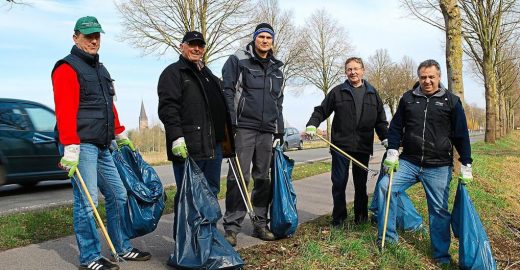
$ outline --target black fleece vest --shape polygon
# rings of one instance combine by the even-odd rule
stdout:
[[[77,117],[77,130],[81,143],[90,143],[105,147],[109,145],[114,138],[114,125],[113,102],[113,97],[115,93],[113,82],[108,71],[98,60],[97,56],[90,55],[73,46],[70,54],[63,59],[58,61],[55,66],[53,72],[59,66],[64,63],[69,64],[75,71],[78,77],[80,88],[80,99]]]

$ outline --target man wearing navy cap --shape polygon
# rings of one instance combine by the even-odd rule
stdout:
[[[56,63],[52,73],[52,79],[59,141],[64,147],[64,154],[59,165],[68,172],[73,181],[73,223],[79,251],[80,270],[116,270],[120,268],[100,255],[101,246],[92,210],[76,178],[76,169],[80,170],[93,201],[97,204],[98,187],[105,198],[108,232],[117,253],[126,261],[139,261],[150,260],[151,254],[132,247],[128,236],[121,225],[121,220],[127,220],[126,215],[127,192],[121,180],[108,147],[115,137],[118,146],[126,145],[135,150],[133,143],[123,134],[125,127],[120,124],[113,100],[115,91],[112,78],[99,59],[98,51],[100,47],[102,29],[96,17],[89,16],[78,19],[75,25],[73,39],[75,44],[69,55]]]
[[[158,92],[159,100],[158,111],[159,117],[165,127],[167,149],[172,149],[166,153],[172,164],[177,188],[180,192],[184,173],[184,162],[188,155],[194,160],[203,173],[214,196],[218,195],[220,188],[221,163],[223,158],[234,156],[234,148],[231,121],[222,90],[220,79],[215,76],[203,61],[206,44],[202,33],[195,31],[185,32],[180,47],[181,54],[178,61],[166,67],[160,76],[158,84]],[[179,198],[177,192],[174,198],[174,209],[176,210]],[[178,219],[174,217],[175,225]]]
[[[267,224],[267,216],[271,195],[271,186],[269,173],[272,151],[272,147],[283,144],[284,124],[282,112],[283,92],[283,74],[280,69],[283,63],[274,57],[272,48],[275,35],[273,28],[268,23],[261,23],[255,29],[252,42],[229,57],[222,70],[224,89],[226,100],[231,112],[231,119],[235,132],[235,146],[246,183],[249,184],[249,176],[251,175],[254,181],[252,196],[253,209],[258,219],[254,224],[253,236],[268,241],[275,239]],[[226,232],[226,238],[231,245],[236,245],[236,235],[241,229],[241,225],[246,214],[246,210],[233,174],[228,172],[227,182],[226,211],[224,218],[224,228]]]

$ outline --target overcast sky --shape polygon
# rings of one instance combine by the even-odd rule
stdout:
[[[26,99],[40,102],[54,108],[50,74],[55,62],[68,54],[73,44],[72,39],[73,28],[77,18],[89,15],[97,17],[105,32],[102,38],[100,58],[115,80],[117,99],[116,103],[122,123],[128,128],[137,128],[140,105],[143,99],[150,122],[158,122],[156,85],[159,75],[167,65],[178,59],[178,55],[166,55],[160,58],[156,56],[143,56],[140,50],[132,48],[129,44],[118,41],[118,37],[123,36],[120,16],[111,0],[71,0],[67,1],[27,0],[32,6],[15,6],[9,10],[4,5],[0,7],[0,82],[0,97]],[[400,6],[398,0],[367,0],[363,1],[341,0],[280,0],[281,8],[292,10],[296,24],[302,24],[314,10],[324,8],[344,27],[355,50],[344,57],[359,56],[366,59],[378,49],[382,48],[387,49],[393,60],[399,62],[405,54],[418,63],[429,58],[438,60],[444,69],[444,33],[415,19],[406,17],[406,12]],[[323,100],[323,94],[315,88],[307,87],[303,94],[296,96],[289,85],[285,95],[284,116],[290,124],[302,131],[314,107]],[[465,69],[464,81],[466,101],[484,107],[483,86],[474,82],[473,76]],[[222,61],[209,67],[217,74],[220,74]],[[441,77],[446,78],[445,69]]]

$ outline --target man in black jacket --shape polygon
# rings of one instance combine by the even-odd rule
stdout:
[[[345,70],[348,80],[332,89],[326,96],[321,105],[315,107],[311,117],[307,124],[306,133],[311,136],[316,135],[316,127],[334,112],[332,127],[332,143],[368,167],[369,157],[373,151],[374,128],[380,140],[385,144],[388,124],[382,102],[375,88],[363,79],[364,71],[364,66],[361,58],[353,57],[346,59]],[[333,206],[332,221],[332,226],[340,226],[347,217],[346,199],[345,192],[348,179],[349,165],[350,161],[345,157],[331,148],[332,160],[332,173],[331,177],[332,183]],[[366,189],[367,175],[366,171],[357,166],[353,166],[352,170],[355,189],[354,208],[354,219],[357,224],[368,220],[368,198]]]
[[[228,105],[231,111],[231,119],[236,131],[235,140],[237,153],[246,183],[249,184],[250,167],[253,163],[251,174],[254,180],[254,187],[252,193],[252,202],[255,213],[258,219],[254,224],[253,236],[265,240],[275,240],[274,236],[267,227],[267,214],[271,196],[271,188],[269,174],[269,170],[272,152],[272,146],[278,144],[282,145],[284,126],[282,111],[283,93],[282,89],[283,81],[283,75],[280,67],[284,64],[273,56],[272,47],[275,34],[272,27],[265,22],[257,26],[253,35],[253,41],[247,45],[245,49],[238,50],[235,54],[231,55],[224,65],[222,72],[224,84],[224,91]],[[224,228],[226,232],[226,238],[232,246],[236,245],[236,235],[240,230],[246,211],[233,174],[229,173],[227,178],[226,211],[224,218]]]
[[[167,152],[168,158],[172,163],[178,192],[181,188],[184,171],[184,162],[188,155],[194,159],[206,178],[213,194],[217,196],[220,190],[220,184],[221,164],[223,157],[231,157],[234,153],[234,146],[229,112],[223,94],[220,81],[204,64],[202,60],[206,44],[202,34],[196,31],[186,33],[180,46],[181,55],[178,61],[166,67],[160,76],[158,84],[158,93],[159,99],[158,114],[165,127],[167,148],[172,150]],[[175,210],[179,199],[176,193],[174,200]]]
[[[453,155],[453,145],[460,155],[459,160],[462,164],[460,178],[463,184],[472,181],[471,154],[471,148],[465,113],[460,99],[440,84],[441,74],[440,66],[436,60],[426,60],[419,65],[417,72],[419,79],[419,86],[404,93],[400,100],[388,132],[388,149],[384,164],[387,171],[392,170],[396,171],[393,177],[387,229],[384,241],[395,243],[398,239],[396,228],[396,213],[397,203],[395,199],[398,193],[403,192],[416,183],[420,181],[424,188],[427,200],[430,224],[430,238],[434,260],[440,264],[449,264],[451,259],[449,249],[451,237],[450,232],[450,214],[448,210],[448,202],[450,182],[452,177]],[[378,196],[378,241],[382,242],[382,233],[384,229],[384,219],[386,196],[389,184],[389,177],[385,176],[379,184],[379,188],[375,196]],[[399,156],[398,150],[401,145],[403,150]]]

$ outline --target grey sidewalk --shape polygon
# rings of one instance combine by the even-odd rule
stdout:
[[[78,251],[74,235],[54,240],[0,252],[0,269],[26,270],[35,269],[55,269],[60,270],[77,269],[78,259],[77,260]],[[293,182],[294,187],[297,194],[299,220],[301,224],[331,212],[332,206],[330,172]],[[163,269],[173,269],[165,264],[173,248],[172,230],[173,224],[173,215],[169,214],[162,217],[156,230],[151,234],[132,240],[135,247],[152,253],[152,260],[145,262],[131,262],[119,264],[122,270]],[[238,249],[262,243],[262,240],[251,237],[252,229],[250,222],[246,216],[242,231],[238,236]],[[370,162],[370,168],[378,169],[383,152],[376,152]],[[350,178],[347,188],[347,200],[353,201],[353,183]],[[376,179],[368,179],[367,190],[372,193]],[[103,254],[108,257],[109,253],[103,241]],[[224,212],[224,200],[220,200],[221,208]],[[219,229],[223,230],[220,222]]]

